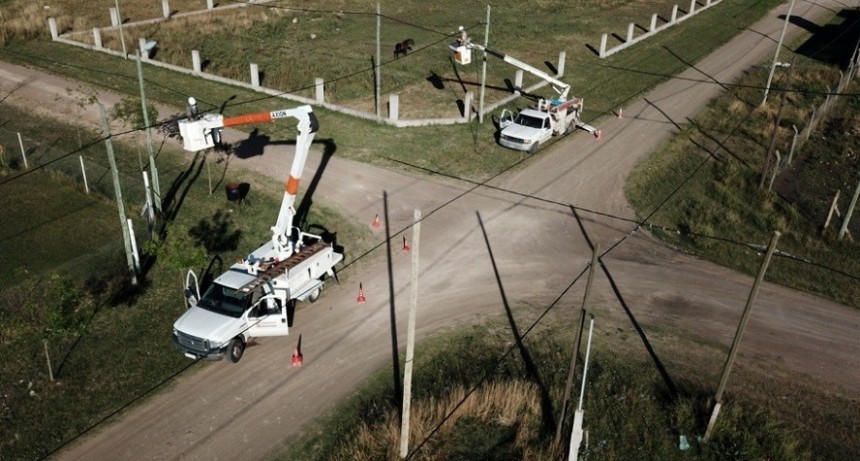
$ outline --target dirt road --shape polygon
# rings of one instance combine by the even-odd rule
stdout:
[[[368,224],[376,213],[382,214],[382,190],[388,191],[393,234],[410,223],[414,207],[423,210],[418,338],[447,327],[503,313],[500,290],[484,238],[486,232],[509,305],[549,305],[585,266],[591,257],[587,238],[605,248],[625,238],[604,260],[636,322],[680,329],[716,343],[729,344],[751,285],[751,278],[671,250],[638,231],[628,222],[582,212],[582,229],[566,204],[634,218],[623,194],[624,179],[635,164],[672,136],[675,122],[684,123],[722,89],[711,80],[733,81],[744,69],[770,56],[782,24],[782,7],[676,78],[659,86],[640,101],[624,109],[625,118],[599,121],[605,137],[601,142],[581,133],[540,154],[527,168],[494,180],[489,188],[406,174],[335,158],[326,166],[316,191],[319,200],[333,202]],[[345,396],[371,372],[390,362],[388,279],[381,253],[373,263],[343,271],[347,281],[329,290],[314,307],[298,310],[290,338],[267,338],[250,347],[239,366],[220,362],[179,380],[172,389],[123,414],[97,432],[65,449],[57,459],[202,460],[262,459]],[[853,390],[860,378],[860,342],[855,338],[860,325],[860,311],[767,283],[763,285],[738,360],[769,360],[820,381]],[[16,94],[39,101],[54,97],[49,88],[52,77],[4,64],[0,69],[3,90],[33,74],[36,78]],[[397,252],[394,262],[398,332],[403,343],[409,295],[409,258]],[[243,162],[249,168],[282,177],[290,157],[276,146]],[[595,278],[595,297],[605,315],[625,316],[605,276]],[[820,24],[820,18],[842,8],[834,1],[796,4],[794,14]],[[305,367],[289,368],[289,354],[301,334]],[[582,297],[578,286],[562,298],[563,305],[577,305]],[[519,325],[531,324],[532,312],[513,312]],[[359,306],[355,302],[358,283],[362,282],[368,302]],[[312,178],[319,163],[311,161],[303,177]],[[60,82],[61,94],[70,85]]]

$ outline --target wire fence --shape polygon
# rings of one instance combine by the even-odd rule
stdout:
[[[67,183],[69,192],[76,190],[87,195],[91,204],[104,203],[116,203],[116,193],[105,142],[89,131],[81,129],[78,134],[76,150],[70,154],[70,145],[47,139],[37,139],[26,134],[0,127],[0,165],[11,176],[21,175],[33,170],[38,169]],[[116,267],[111,263],[117,258],[124,262],[124,238],[103,240],[96,248],[71,242],[72,239],[86,240],[79,235],[86,226],[86,221],[90,215],[84,206],[70,209],[39,209],[41,219],[29,228],[11,232],[4,245],[9,248],[15,248],[25,244],[37,232],[59,239],[69,240],[64,247],[71,249],[77,248],[79,253],[59,255],[53,269],[60,272],[73,268]],[[146,191],[143,174],[139,171],[144,166],[142,158],[138,158],[139,166],[134,164],[134,148],[123,145],[118,147],[117,157],[121,158],[117,170],[125,217],[130,221],[135,245],[140,255],[144,244],[151,236],[146,207]],[[69,230],[61,234],[39,228],[49,225]],[[117,209],[116,226],[120,228],[120,219]],[[114,231],[117,236],[123,233]]]

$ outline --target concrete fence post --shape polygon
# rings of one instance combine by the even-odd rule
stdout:
[[[706,4],[705,7],[710,7],[712,3],[712,0],[706,0]]]
[[[144,37],[140,37],[139,40],[139,48],[141,59],[145,61],[149,59],[149,52],[146,48],[146,45],[147,41]]]
[[[655,32],[657,23],[657,17],[658,17],[657,13],[652,14],[649,30],[651,33]]]
[[[399,96],[396,94],[390,94],[389,97],[389,119],[396,122],[399,118]]]
[[[557,76],[560,77],[564,76],[566,57],[566,51],[562,51],[559,53],[559,57],[557,69]]]
[[[631,22],[628,26],[627,34],[626,43],[632,43],[635,25],[636,24]]]
[[[315,78],[315,97],[317,104],[322,104],[325,102],[324,85],[324,78]]]
[[[695,13],[695,8],[697,4],[697,0],[691,0],[690,3],[690,5],[688,15],[691,15]]]
[[[26,150],[24,146],[23,140],[20,132],[17,132],[17,135],[19,143],[21,154],[25,169],[29,169],[28,163],[26,155]]]
[[[212,10],[210,9],[214,9],[214,0],[207,0],[207,9]]]
[[[162,4],[163,16],[165,18],[169,18],[171,12],[169,4],[169,0],[162,0]]]
[[[677,4],[673,6],[673,7],[671,15],[670,23],[674,24],[677,20],[678,10],[678,6]]]
[[[260,87],[260,82],[258,64],[254,63],[250,63],[250,69],[251,85],[255,87]]]
[[[806,131],[804,139],[804,144],[807,142],[813,130],[815,125],[816,110],[813,106],[812,110],[809,123],[806,128]]]
[[[117,27],[119,24],[119,18],[117,10],[115,7],[110,7],[112,8],[109,8],[111,24],[112,27]]]
[[[606,51],[607,39],[608,35],[607,33],[603,33],[601,37],[599,56],[600,58],[604,58],[606,55]]]
[[[193,71],[196,73],[201,73],[201,63],[200,54],[198,50],[192,50],[192,55]]]
[[[467,121],[471,119],[471,112],[473,99],[474,97],[472,92],[469,91],[465,93],[464,103],[463,117]]]
[[[793,128],[794,133],[790,149],[788,160],[788,165],[792,164],[792,159],[795,151],[797,140],[799,133],[797,128],[796,125],[792,125],[792,130]]]
[[[82,155],[79,155],[79,157],[82,173],[82,178],[85,186],[85,190],[88,195],[90,192],[87,179],[84,161]]]
[[[103,44],[100,29],[96,27],[94,28],[93,29],[93,33],[94,43],[96,48],[99,49],[103,48]]]
[[[517,70],[515,74],[515,78],[514,85],[515,90],[514,93],[518,95],[522,94],[519,90],[522,88],[523,72],[522,70]]]
[[[49,27],[52,39],[53,40],[57,40],[59,34],[58,33],[58,29],[56,21],[57,20],[53,17],[49,17],[48,20]]]

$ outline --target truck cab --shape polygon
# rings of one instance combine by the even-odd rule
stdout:
[[[553,136],[553,124],[549,112],[528,108],[522,110],[515,116],[507,110],[502,111],[500,122],[501,130],[499,140],[501,145],[512,149],[534,153]]]
[[[286,291],[273,289],[270,284],[261,284],[250,290],[244,292],[242,288],[253,282],[256,278],[243,271],[230,270],[219,276],[198,300],[191,299],[192,306],[174,323],[173,341],[176,347],[189,358],[198,359],[219,360],[225,357],[234,363],[241,359],[245,345],[251,337],[282,336],[289,334],[289,325],[287,314],[288,300]]]

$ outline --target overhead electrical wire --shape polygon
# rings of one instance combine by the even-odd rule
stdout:
[[[606,255],[633,234],[640,228],[647,224],[650,227],[657,227],[667,231],[679,231],[676,229],[671,229],[661,226],[655,226],[649,222],[650,218],[670,200],[676,194],[677,194],[711,157],[709,156],[683,180],[679,186],[674,190],[643,220],[636,220],[613,215],[606,213],[577,207],[567,204],[563,204],[578,210],[628,222],[636,223],[636,227],[629,233],[623,237],[610,248],[604,252],[601,256]],[[235,3],[241,3],[261,7],[275,8],[306,12],[337,14],[354,14],[371,15],[376,16],[376,13],[361,12],[327,11],[259,4],[246,2],[242,2],[237,0],[229,0]],[[541,316],[539,316],[525,332],[520,338],[525,338],[532,330],[545,316],[548,312],[556,306],[561,299],[573,286],[578,281],[588,268],[587,266],[562,292],[553,303],[546,308]],[[442,420],[424,439],[417,447],[410,451],[406,459],[409,459],[423,447],[423,445],[433,437],[438,430],[453,414],[459,408],[459,404],[447,415]],[[841,273],[843,275],[851,278],[860,280],[858,277],[840,270],[828,267],[808,260],[783,253],[777,252],[776,255],[819,267],[832,271]],[[491,376],[492,369],[498,366],[516,347],[515,343],[502,355],[496,363],[466,395],[466,399],[484,382]],[[38,166],[28,172],[40,169],[61,159],[79,152],[91,146],[99,143],[107,139],[107,137],[103,137],[89,143],[88,145],[75,150],[58,158]],[[741,245],[754,248],[752,244],[747,244],[718,236],[705,235],[693,232],[689,232],[685,234],[699,237],[716,239],[737,245]],[[408,25],[444,35],[445,37],[438,41],[424,47],[418,49],[416,52],[430,47],[450,37],[450,34],[447,34],[412,24],[393,18],[382,16],[388,19],[397,21]],[[169,123],[169,121],[163,121],[144,128],[129,130],[120,133],[112,134],[111,137],[124,135],[146,129],[160,126],[165,123]],[[562,205],[561,203],[528,194],[507,190],[507,192],[542,201]],[[275,97],[278,95],[272,95],[266,97],[253,99],[229,105],[233,107]],[[353,77],[356,75],[366,73],[368,69],[358,72],[338,77],[333,81],[337,81]],[[305,87],[279,93],[279,95],[285,95],[313,87],[313,84]],[[481,186],[501,190],[505,190],[485,183],[477,183],[476,188]],[[148,82],[148,83],[161,86],[172,91],[188,96],[172,88],[161,85],[156,82]],[[23,174],[0,181],[0,185],[23,176]],[[820,93],[809,91],[802,91],[803,93],[818,94],[840,94],[838,93]],[[394,61],[392,60],[377,64],[381,67]],[[856,93],[843,93],[840,95],[849,96],[856,96]],[[719,82],[709,80],[707,83],[719,84]],[[736,131],[740,127],[739,123],[732,132]],[[665,76],[671,79],[676,79],[676,76]],[[56,63],[59,64],[69,66],[69,64],[63,63]],[[457,178],[465,181],[474,182],[461,178]],[[752,112],[750,112],[744,120],[748,118]],[[122,76],[126,78],[133,78],[129,76]],[[87,429],[88,432],[95,425]],[[1,51],[9,53],[6,49]],[[460,404],[465,403],[465,398]],[[453,177],[450,174],[445,176]],[[624,71],[627,69],[618,69]],[[726,84],[730,86],[733,84]]]

